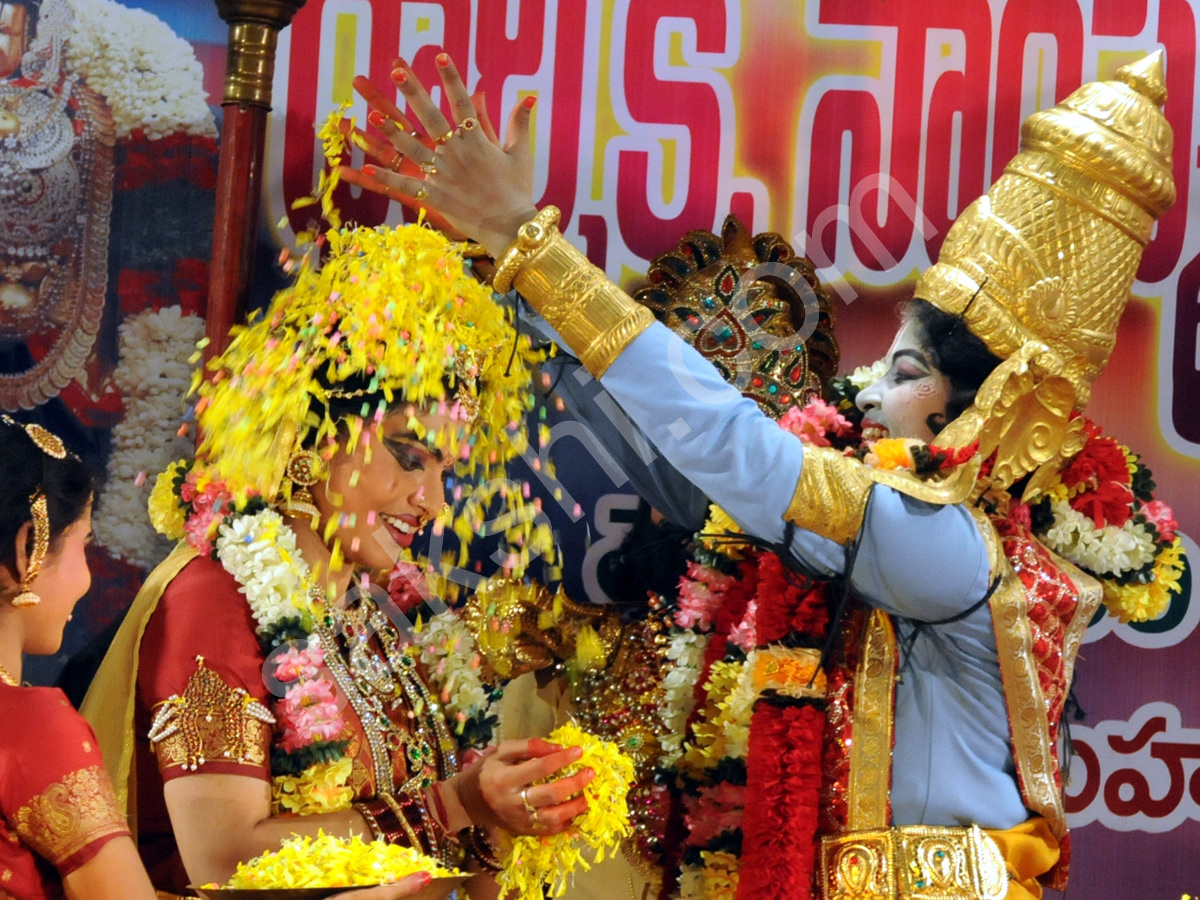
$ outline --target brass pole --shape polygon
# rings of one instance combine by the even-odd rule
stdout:
[[[231,326],[244,318],[254,257],[261,191],[267,115],[270,109],[278,31],[287,26],[306,0],[214,0],[220,17],[229,24],[229,32],[214,230],[207,309],[208,355],[219,353],[226,344]]]

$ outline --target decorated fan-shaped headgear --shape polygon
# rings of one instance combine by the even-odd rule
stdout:
[[[812,263],[796,254],[783,237],[769,232],[753,236],[734,214],[726,217],[720,237],[707,231],[691,231],[682,238],[677,249],[654,258],[648,273],[649,284],[633,294],[636,301],[648,307],[657,318],[687,341],[719,370],[724,379],[757,403],[764,412],[776,420],[788,410],[821,393],[837,370],[839,352],[833,333],[833,305],[819,286]]]
[[[1161,109],[1166,97],[1161,50],[1118,71],[1115,80],[1085,84],[1056,107],[1033,114],[1023,123],[1021,149],[995,184],[961,214],[948,233],[937,262],[920,278],[914,295],[964,319],[968,327],[1003,361],[981,388],[972,407],[939,435],[939,443],[964,446],[979,438],[983,457],[997,453],[991,480],[1003,488],[1040,469],[1028,486],[1035,493],[1045,476],[1082,446],[1081,422],[1070,414],[1085,407],[1092,383],[1111,355],[1118,323],[1156,219],[1174,204],[1176,194],[1171,168],[1172,131]]]
[[[485,476],[517,453],[502,432],[532,405],[530,364],[536,360],[525,337],[513,348],[513,327],[486,289],[464,271],[460,247],[425,226],[410,225],[397,228],[344,228],[327,232],[329,254],[319,269],[305,263],[297,268],[294,284],[277,294],[264,314],[236,331],[228,348],[208,365],[212,375],[198,383],[197,421],[202,438],[198,453],[209,470],[239,501],[254,493],[272,502],[279,495],[290,456],[298,447],[314,447],[326,457],[338,450],[339,410],[348,409],[367,423],[380,421],[385,411],[406,400],[421,410],[441,411],[469,426],[436,437],[442,450],[458,460],[460,469]]]

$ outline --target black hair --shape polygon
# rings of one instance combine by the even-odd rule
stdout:
[[[602,568],[597,574],[603,588],[612,596],[616,597],[624,619],[637,619],[645,613],[648,592],[660,595],[670,602],[677,596],[679,579],[687,570],[687,564],[692,556],[694,529],[684,528],[666,520],[654,522],[650,503],[641,497],[630,529],[616,553],[602,558]]]
[[[96,479],[88,466],[72,453],[58,460],[44,452],[19,424],[0,421],[0,459],[4,460],[5,474],[0,481],[0,563],[16,576],[16,539],[21,527],[32,520],[31,499],[39,489],[45,496],[50,527],[50,553],[56,552],[61,535],[82,516],[96,489]],[[32,552],[32,535],[27,552]]]
[[[315,397],[310,397],[309,408],[310,416],[319,420],[327,414],[337,424],[339,435],[349,434],[345,424],[347,420],[355,417],[370,418],[383,403],[387,414],[411,404],[399,391],[394,391],[390,403],[374,377],[362,374],[355,374],[334,384],[323,365],[316,370],[316,380],[329,392],[325,403]],[[459,383],[448,376],[442,379],[446,398],[452,398]],[[310,430],[304,444],[310,450],[315,439],[315,430]]]
[[[929,355],[931,363],[950,380],[951,390],[947,400],[945,419],[932,415],[926,423],[935,435],[947,424],[957,418],[972,404],[979,389],[988,376],[1000,364],[1001,359],[991,352],[980,338],[971,332],[962,317],[944,311],[924,299],[915,298],[904,306],[904,317],[916,327],[916,340]]]

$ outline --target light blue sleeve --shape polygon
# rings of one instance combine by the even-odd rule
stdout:
[[[666,327],[655,322],[621,353],[601,379],[601,384],[664,457],[734,519],[748,534],[778,545],[785,537],[784,514],[791,502],[803,461],[802,443],[762,413],[758,406],[724,381],[712,365]],[[937,506],[918,501],[887,488],[876,487],[869,503],[850,585],[857,595],[887,611],[922,621],[937,621],[958,614],[984,596],[990,578],[986,548],[970,513],[962,506]],[[845,567],[845,548],[812,532],[795,529],[791,550],[804,565],[826,576],[841,574]]]
[[[654,449],[639,427],[632,422],[613,397],[597,383],[577,359],[567,351],[546,360],[539,369],[550,377],[554,392],[562,398],[569,413],[588,428],[592,436],[613,458],[638,495],[663,514],[666,520],[681,527],[697,531],[702,528],[707,517],[709,502],[707,496]],[[556,344],[561,348],[566,346],[547,321],[522,302],[520,316],[522,332],[532,335],[535,345]]]

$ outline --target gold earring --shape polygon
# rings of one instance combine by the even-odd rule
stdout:
[[[37,605],[41,599],[39,595],[30,590],[29,586],[37,578],[49,548],[50,529],[46,496],[38,488],[30,499],[32,520],[34,532],[34,546],[25,575],[21,582],[21,592],[10,601],[14,607],[23,608]]]
[[[318,454],[311,450],[297,450],[290,456],[285,472],[286,476],[291,483],[289,495],[284,505],[284,513],[291,516],[308,518],[315,527],[321,515],[315,504],[315,500],[309,488],[320,480],[322,462]]]

